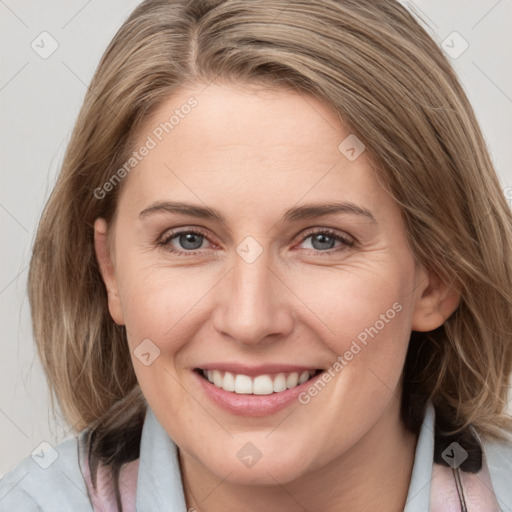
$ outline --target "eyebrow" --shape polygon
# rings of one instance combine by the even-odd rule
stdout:
[[[336,203],[309,204],[288,209],[283,216],[282,222],[292,222],[340,213],[360,215],[366,217],[377,225],[377,221],[371,211],[367,209],[349,202]],[[160,201],[154,203],[140,212],[139,217],[142,219],[152,214],[165,212],[181,214],[205,219],[214,220],[226,224],[224,216],[218,211],[212,208],[206,206],[202,206],[181,202]]]

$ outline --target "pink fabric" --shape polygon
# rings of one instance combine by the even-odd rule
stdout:
[[[484,463],[481,471],[475,474],[459,471],[466,507],[469,512],[475,511],[482,512],[502,512],[496,500],[487,465]],[[456,482],[452,468],[442,465],[434,463],[433,468],[431,485],[430,506],[430,512],[461,512],[461,507]]]
[[[99,465],[97,470],[96,485],[95,489],[92,484],[90,470],[87,457],[83,456],[81,462],[82,471],[91,503],[95,512],[118,512],[113,484],[109,471],[104,466]],[[139,465],[139,458],[129,463],[123,464],[120,471],[119,478],[119,487],[123,512],[135,512],[137,480]],[[85,455],[85,449],[82,453]]]

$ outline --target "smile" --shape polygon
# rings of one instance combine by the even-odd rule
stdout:
[[[252,366],[235,362],[219,362],[204,363],[192,369],[192,374],[201,393],[212,403],[231,414],[250,417],[260,417],[274,414],[294,404],[298,404],[298,396],[324,375],[325,370],[312,368],[308,366],[283,363],[270,363]]]
[[[254,395],[269,395],[275,393],[279,393],[296,387],[306,382],[323,370],[305,370],[301,372],[284,372],[272,375],[270,374],[263,374],[253,377],[243,374],[236,374],[227,371],[198,369],[199,373],[206,379],[217,387],[222,390],[239,394]]]

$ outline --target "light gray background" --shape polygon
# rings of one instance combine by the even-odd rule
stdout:
[[[47,386],[36,353],[32,336],[26,285],[28,264],[38,219],[56,178],[69,137],[88,84],[103,52],[120,25],[140,0],[45,0],[0,0],[0,41],[1,47],[0,90],[1,113],[0,194],[0,347],[0,476],[8,472],[19,460],[33,452],[43,440],[54,445],[72,435],[61,418],[50,413]],[[428,24],[427,29],[439,44],[444,40],[456,50],[460,50],[462,41],[451,34],[456,30],[469,45],[468,49],[452,62],[476,111],[507,197],[512,197],[512,35],[512,0],[417,0],[401,2],[415,8]],[[40,34],[45,31],[58,42],[58,49],[45,59],[30,46],[34,42],[48,51],[51,41]]]

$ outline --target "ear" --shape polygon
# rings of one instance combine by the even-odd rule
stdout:
[[[107,235],[108,230],[106,221],[102,218],[97,218],[94,224],[94,239],[95,251],[103,280],[107,291],[108,299],[108,305],[111,317],[119,325],[124,325],[124,316],[119,294],[117,278],[115,272],[114,261],[111,256]]]
[[[452,315],[459,305],[460,301],[460,291],[438,275],[422,269],[420,273],[419,280],[418,296],[417,296],[412,319],[412,330],[416,331],[425,332],[433,330],[439,327]]]

